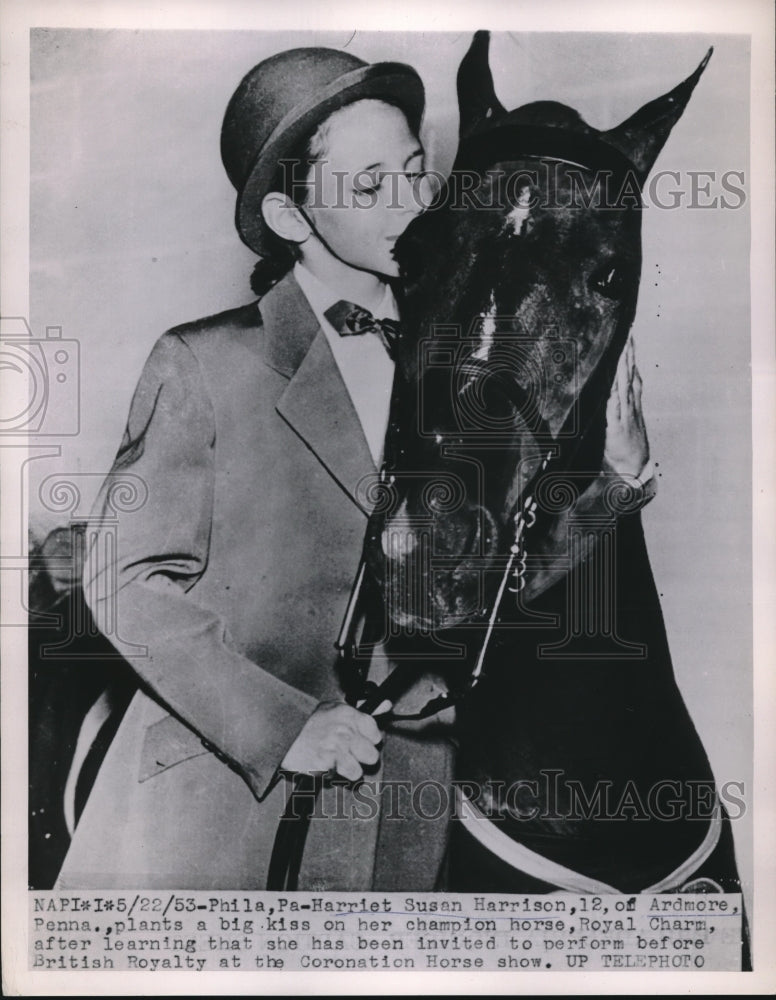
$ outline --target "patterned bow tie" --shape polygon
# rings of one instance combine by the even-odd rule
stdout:
[[[379,337],[392,360],[395,360],[395,348],[400,332],[400,322],[386,318],[381,320],[376,319],[370,311],[345,300],[340,300],[323,313],[327,320],[341,336],[355,336],[370,333],[374,333]]]

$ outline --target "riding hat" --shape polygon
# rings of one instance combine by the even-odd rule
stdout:
[[[333,111],[361,99],[379,99],[397,105],[405,114],[413,130],[419,128],[424,106],[424,88],[418,73],[408,65],[391,62],[369,64],[351,54],[327,48],[313,47],[288,50],[273,56],[254,67],[241,81],[227,107],[221,133],[221,155],[228,177],[237,191],[236,225],[243,242],[259,255],[266,253],[266,230],[261,211],[262,198],[271,190],[277,174],[279,162],[290,155]]]

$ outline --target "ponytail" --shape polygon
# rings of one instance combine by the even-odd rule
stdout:
[[[257,297],[261,298],[291,270],[295,262],[293,254],[288,253],[279,253],[259,259],[254,267],[250,280],[250,286],[253,292]]]

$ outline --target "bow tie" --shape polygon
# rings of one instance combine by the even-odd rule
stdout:
[[[394,351],[400,332],[400,322],[386,318],[381,320],[376,319],[370,311],[345,300],[340,300],[324,312],[324,316],[340,336],[356,336],[374,332],[379,337],[392,360],[395,360]]]

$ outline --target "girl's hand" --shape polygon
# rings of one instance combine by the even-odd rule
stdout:
[[[281,765],[284,770],[304,773],[333,771],[351,781],[357,781],[363,773],[363,766],[376,764],[380,756],[377,747],[382,738],[382,734],[373,718],[344,703],[338,702],[323,702],[315,710],[307,721],[287,753]]]
[[[635,363],[635,346],[630,336],[619,361],[606,412],[607,428],[604,456],[605,467],[621,475],[639,477],[649,461],[649,445],[641,406],[642,380]]]

